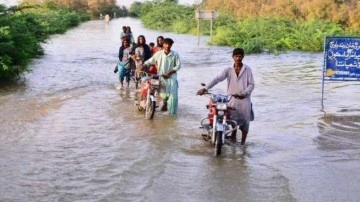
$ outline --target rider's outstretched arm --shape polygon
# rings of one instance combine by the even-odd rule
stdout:
[[[228,71],[226,67],[223,71],[214,78],[212,79],[214,80],[210,81],[211,82],[207,84],[205,88],[206,90],[210,89],[217,84],[222,81],[226,79],[228,75]]]

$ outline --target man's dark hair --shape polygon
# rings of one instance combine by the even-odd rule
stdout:
[[[235,48],[233,51],[232,57],[233,56],[241,54],[243,57],[244,55],[244,50],[241,48]]]
[[[164,44],[168,44],[171,45],[175,42],[170,38],[165,38],[163,41]]]

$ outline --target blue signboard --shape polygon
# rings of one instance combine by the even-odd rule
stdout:
[[[360,81],[360,37],[326,37],[324,44],[324,63],[323,80],[331,80],[354,81]]]

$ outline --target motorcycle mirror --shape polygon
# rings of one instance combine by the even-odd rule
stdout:
[[[201,83],[201,86],[206,86],[206,84],[205,83]]]

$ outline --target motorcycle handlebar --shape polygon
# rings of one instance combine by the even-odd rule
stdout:
[[[229,100],[233,97],[237,99],[242,99],[245,97],[238,94],[231,94],[226,96],[231,96],[227,99]],[[210,92],[206,92],[202,95],[217,95],[219,94],[215,94]]]
[[[236,110],[236,108],[235,107],[227,106],[227,109],[232,110]],[[207,109],[211,107],[216,107],[216,105],[206,105],[206,107]]]
[[[232,96],[233,97],[237,99],[241,99],[245,98],[245,95],[234,94],[230,94],[231,97],[227,98],[230,100]],[[204,91],[203,94],[198,94],[197,92],[197,95],[204,95],[208,94],[213,95],[217,95],[210,92],[204,88],[203,91]],[[201,86],[205,87],[206,85],[205,83],[201,83]]]
[[[161,79],[159,78],[163,77],[163,75],[151,74],[145,72],[147,77],[151,79]]]

